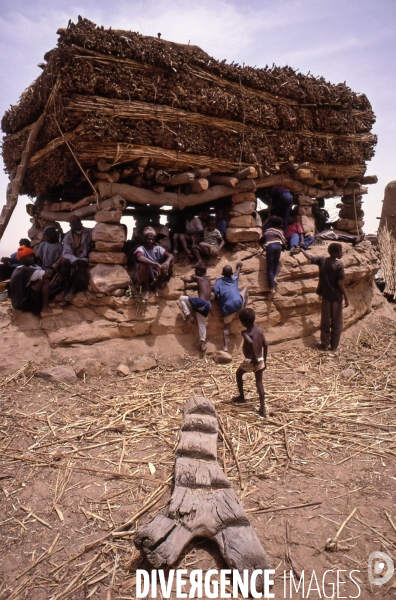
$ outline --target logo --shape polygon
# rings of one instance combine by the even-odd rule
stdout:
[[[383,585],[389,581],[392,577],[394,573],[394,564],[391,558],[387,553],[376,551],[371,553],[368,559],[368,577],[371,584],[376,585]]]

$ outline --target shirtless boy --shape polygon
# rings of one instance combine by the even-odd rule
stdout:
[[[184,295],[179,298],[179,303],[184,317],[187,322],[193,322],[195,314],[197,320],[200,343],[200,349],[203,353],[206,349],[206,334],[207,318],[209,314],[211,306],[211,283],[210,279],[206,274],[206,266],[202,263],[198,263],[195,268],[195,274],[188,278],[181,278],[187,285],[196,283],[198,290],[198,297],[193,297]]]
[[[240,311],[239,316],[240,321],[246,329],[241,332],[243,339],[243,353],[245,358],[237,370],[236,377],[239,395],[233,398],[232,401],[241,403],[246,402],[243,387],[243,375],[247,372],[255,372],[256,384],[260,400],[260,408],[258,412],[262,417],[266,417],[265,400],[264,388],[262,378],[263,372],[266,368],[266,363],[268,350],[268,346],[263,331],[254,325],[255,319],[255,314],[252,308],[245,308]]]

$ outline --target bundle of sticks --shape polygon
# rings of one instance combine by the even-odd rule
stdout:
[[[46,114],[20,192],[34,196],[49,194],[56,200],[65,199],[65,188],[82,189],[75,199],[80,200],[87,193],[81,168],[92,178],[115,184],[114,176],[134,186],[148,188],[156,193],[167,187],[186,193],[205,192],[203,179],[208,179],[208,186],[216,185],[213,176],[231,176],[253,166],[259,179],[283,174],[316,189],[336,192],[337,179],[363,178],[366,163],[373,155],[376,137],[370,133],[375,117],[367,98],[350,90],[345,84],[332,85],[321,78],[305,76],[288,67],[258,69],[217,61],[195,46],[186,46],[129,32],[101,28],[80,17],[78,22],[58,31],[58,46],[46,54],[42,74],[22,95],[18,104],[10,108],[2,118],[4,162],[9,173],[14,171],[20,162],[31,128],[41,115]],[[101,157],[111,165],[107,181],[96,168]],[[135,162],[143,158],[147,161],[144,171],[136,172]],[[196,176],[199,169],[206,169],[211,175]]]

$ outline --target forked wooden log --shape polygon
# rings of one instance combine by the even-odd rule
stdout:
[[[213,402],[203,397],[194,397],[187,401],[184,407],[180,438],[176,452],[175,471],[175,487],[168,506],[149,523],[140,527],[135,536],[135,544],[145,555],[154,568],[164,568],[174,564],[187,544],[196,537],[204,537],[216,542],[226,563],[230,568],[240,571],[247,569],[250,576],[255,569],[270,569],[269,560],[248,520],[247,516],[228,480],[217,461],[217,448],[218,422]],[[263,589],[263,577],[257,579],[257,590]]]

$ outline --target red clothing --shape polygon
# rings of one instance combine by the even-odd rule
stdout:
[[[286,237],[288,237],[294,234],[302,234],[304,233],[302,227],[300,223],[296,222],[289,225],[287,226],[285,234],[286,234]]]

